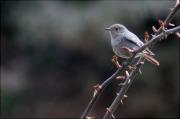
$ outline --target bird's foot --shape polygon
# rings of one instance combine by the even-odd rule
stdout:
[[[118,57],[115,55],[113,55],[112,60],[112,61],[116,66],[118,68],[123,67],[119,64],[118,60]]]

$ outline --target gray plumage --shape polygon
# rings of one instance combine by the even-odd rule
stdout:
[[[129,58],[130,56],[128,52],[123,49],[123,47],[126,47],[132,50],[136,50],[140,48],[140,47],[144,45],[144,43],[134,34],[127,29],[124,25],[119,24],[116,24],[112,25],[108,28],[105,29],[108,30],[110,34],[111,38],[111,42],[112,48],[115,54],[120,57],[125,58]],[[148,49],[147,49],[142,52],[145,52],[150,55],[154,55],[154,53],[153,53]]]

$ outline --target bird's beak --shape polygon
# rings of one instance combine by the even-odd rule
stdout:
[[[110,28],[105,28],[105,30],[110,31],[112,29]]]

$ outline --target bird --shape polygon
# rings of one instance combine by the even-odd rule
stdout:
[[[104,29],[108,31],[109,31],[111,42],[112,49],[116,56],[127,59],[131,58],[132,54],[127,51],[127,49],[133,51],[137,50],[145,44],[133,33],[127,29],[124,25],[120,24],[114,24],[107,28]],[[153,57],[155,54],[147,48],[146,49],[136,55],[135,57],[142,57],[144,58],[151,63],[155,64],[155,65],[159,66],[159,62],[155,59]]]

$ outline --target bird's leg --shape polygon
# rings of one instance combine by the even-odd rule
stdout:
[[[112,62],[117,66],[115,67],[120,68],[121,66],[118,61],[118,57],[115,55],[113,55],[112,60]]]

